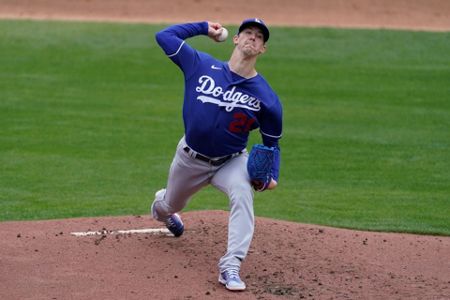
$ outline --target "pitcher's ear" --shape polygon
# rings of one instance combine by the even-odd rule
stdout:
[[[233,37],[233,41],[234,45],[237,45],[238,44],[238,40],[239,36],[238,35],[234,35]]]
[[[260,55],[261,54],[265,53],[267,49],[266,44],[264,44],[261,49],[260,51]]]

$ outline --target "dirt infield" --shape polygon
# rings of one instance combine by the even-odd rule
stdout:
[[[217,281],[217,262],[225,250],[228,212],[220,211],[182,213],[187,230],[182,237],[176,238],[163,234],[135,233],[117,233],[118,230],[161,228],[161,224],[146,216],[90,218],[29,222],[0,222],[0,299],[243,299],[450,299],[450,237],[442,237],[366,232],[338,229],[257,218],[255,237],[241,273],[249,288],[243,293],[229,293]],[[250,15],[261,17],[270,25],[332,26],[340,27],[391,28],[442,31],[450,31],[450,1],[444,0],[352,0],[344,1],[330,0],[230,1],[202,0],[187,1],[135,0],[0,0],[0,18],[59,19],[164,23],[197,20],[212,20],[234,25]],[[98,231],[98,235],[76,237],[71,232]]]
[[[344,27],[390,28],[427,30],[438,31],[450,31],[450,1],[446,0],[276,0],[249,0],[245,1],[231,0],[224,1],[212,0],[195,0],[189,1],[175,0],[169,1],[155,0],[5,0],[0,0],[0,18],[74,19],[81,20],[104,20],[157,23],[178,22],[198,20],[207,20],[216,21],[226,24],[239,24],[243,19],[253,16],[264,19],[270,26],[277,25],[323,26]]]

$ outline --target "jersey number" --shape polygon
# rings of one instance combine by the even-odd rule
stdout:
[[[255,120],[254,118],[249,119],[247,115],[241,112],[238,112],[233,115],[234,119],[230,124],[229,127],[229,131],[235,133],[242,133],[249,132],[251,128],[252,125],[254,124]]]

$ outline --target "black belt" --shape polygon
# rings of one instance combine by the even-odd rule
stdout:
[[[237,153],[226,156],[216,160],[210,159],[210,158],[203,155],[192,150],[190,147],[186,146],[182,149],[186,152],[189,153],[193,153],[192,157],[208,163],[214,166],[219,166],[223,164],[229,160],[233,157],[238,155],[242,153],[244,151],[241,151]]]

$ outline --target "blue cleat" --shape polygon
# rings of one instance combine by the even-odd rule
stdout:
[[[176,237],[178,237],[182,235],[184,231],[184,225],[180,217],[176,212],[175,214],[173,214],[166,219],[165,224],[168,230]]]

